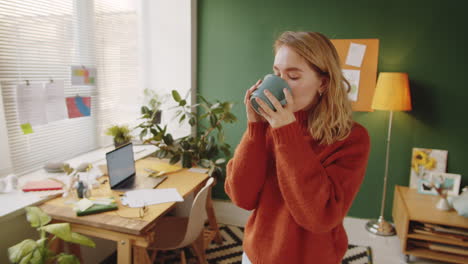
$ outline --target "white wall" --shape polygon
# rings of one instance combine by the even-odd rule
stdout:
[[[146,44],[145,51],[146,57],[144,62],[146,70],[144,81],[144,87],[150,88],[158,92],[158,94],[170,94],[172,90],[178,90],[182,97],[188,94],[191,88],[195,89],[195,68],[196,49],[192,47],[192,43],[195,44],[195,32],[192,32],[192,27],[196,22],[196,14],[191,9],[196,7],[196,0],[159,0],[157,1],[144,1],[143,7],[145,26],[143,30],[148,38],[145,43]],[[169,131],[173,132],[174,137],[181,136],[190,133],[190,127],[187,125],[179,127],[177,122],[173,122],[173,111],[163,110],[162,124],[168,124]],[[166,109],[176,104],[171,97],[168,97],[167,103],[162,106]],[[191,102],[192,98],[190,93],[188,97],[188,102]]]
[[[12,164],[11,164],[9,144],[5,118],[4,111],[3,99],[1,89],[1,83],[0,85],[0,177],[1,177],[11,172]]]

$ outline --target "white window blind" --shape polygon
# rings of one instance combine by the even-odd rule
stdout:
[[[3,98],[5,118],[10,150],[10,156],[14,173],[20,175],[39,168],[48,160],[64,160],[96,148],[102,144],[101,137],[104,129],[111,123],[120,123],[136,119],[137,113],[135,103],[141,90],[138,79],[138,20],[133,1],[71,0],[1,0],[0,9],[0,80]],[[31,84],[50,82],[51,79],[64,81],[65,97],[77,96],[91,97],[91,116],[61,120],[33,127],[34,133],[26,135],[21,131],[18,116],[18,105],[16,101],[17,84],[25,84],[27,80]],[[93,86],[77,86],[71,84],[70,66],[79,65],[97,68],[97,84]]]
[[[184,0],[182,1],[144,1],[144,30],[146,49],[147,47],[145,59],[147,64],[145,78],[145,86],[155,90],[160,94],[165,94],[170,95],[172,90],[177,90],[182,97],[189,93],[188,103],[196,102],[196,54],[196,38],[197,34],[196,29],[196,13],[197,0]],[[174,102],[170,96],[163,104],[162,124],[165,125],[175,138],[182,137],[194,132],[186,122],[181,127],[174,117],[175,113]]]
[[[98,106],[99,110],[98,123],[98,132],[101,146],[112,142],[111,137],[102,137],[106,128],[113,124],[128,124],[131,128],[137,125],[143,100],[142,74],[143,70],[139,58],[142,51],[141,20],[139,13],[139,6],[140,2],[133,0],[118,1],[112,0],[95,0],[95,32],[96,54],[98,73],[101,78],[98,77]]]

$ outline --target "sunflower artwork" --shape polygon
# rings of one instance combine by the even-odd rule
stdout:
[[[429,149],[419,148],[413,148],[411,164],[410,187],[411,188],[419,189],[419,184],[424,181],[428,181],[431,176],[431,173],[436,172],[446,172],[446,168],[448,151],[446,150]]]

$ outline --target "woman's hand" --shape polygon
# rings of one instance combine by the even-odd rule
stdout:
[[[251,104],[250,99],[251,94],[255,91],[262,82],[261,78],[260,80],[258,80],[256,84],[251,87],[251,88],[247,90],[244,100],[244,104],[246,105],[247,118],[248,122],[266,122],[266,120],[256,112],[255,111]]]
[[[283,91],[285,95],[286,105],[282,106],[280,102],[267,90],[264,91],[267,97],[273,105],[277,111],[274,111],[263,101],[259,98],[256,98],[256,100],[259,105],[259,111],[263,117],[267,120],[272,128],[278,128],[290,124],[296,120],[295,116],[293,112],[294,106],[294,100],[288,89],[284,87]]]

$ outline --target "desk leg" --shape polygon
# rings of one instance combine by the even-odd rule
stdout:
[[[117,242],[117,263],[120,264],[131,264],[132,251],[130,250],[132,249],[131,245],[131,241],[128,239],[121,239],[121,240]]]
[[[146,248],[139,247],[137,246],[133,246],[133,263],[136,264],[150,264],[152,263],[147,251]]]
[[[207,213],[210,226],[211,229],[216,232],[216,234],[214,238],[215,242],[219,245],[221,245],[223,244],[223,240],[219,231],[219,229],[216,218],[212,202],[212,196],[211,189],[210,189],[207,197],[206,210]]]
[[[49,244],[49,249],[56,254],[60,254],[60,253],[64,252],[64,241],[57,237],[53,240],[54,235],[50,235],[48,236]]]

